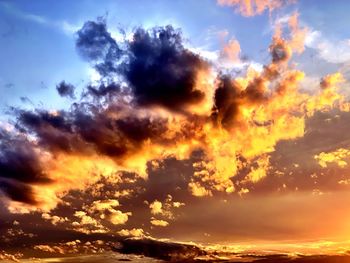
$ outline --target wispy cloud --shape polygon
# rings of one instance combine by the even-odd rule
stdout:
[[[331,63],[344,63],[350,61],[350,39],[345,39],[336,41],[332,41],[322,34],[322,32],[317,30],[313,30],[308,33],[306,39],[305,44],[308,48],[312,48],[318,52],[319,57]]]
[[[14,5],[7,2],[0,2],[0,7],[7,13],[20,19],[45,26],[57,29],[68,36],[72,36],[80,27],[79,25],[76,25],[64,20],[57,21],[49,19],[41,15],[33,14],[25,12],[21,10]]]

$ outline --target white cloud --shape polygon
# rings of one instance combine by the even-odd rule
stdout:
[[[74,35],[81,27],[80,25],[76,25],[72,24],[69,22],[64,20],[56,23],[57,27],[63,31],[66,35]]]
[[[350,60],[350,39],[346,39],[337,41],[332,41],[326,38],[321,32],[316,30],[311,32],[311,29],[307,36],[305,41],[305,45],[309,48],[315,49],[318,53],[320,57],[328,62],[333,63],[344,63]]]

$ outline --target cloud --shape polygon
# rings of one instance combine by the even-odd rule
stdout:
[[[120,73],[128,83],[131,89],[136,103],[143,106],[158,105],[166,107],[166,108],[179,111],[181,107],[194,103],[198,103],[202,101],[205,95],[196,85],[199,72],[208,70],[209,65],[197,55],[189,51],[183,46],[181,32],[175,30],[170,26],[163,28],[155,28],[149,31],[139,28],[135,30],[132,40],[128,41],[126,50],[121,50],[116,42],[107,31],[105,21],[94,22],[88,21],[78,33],[77,48],[82,55],[95,63],[95,67],[102,76],[111,76],[111,74]],[[119,59],[123,54],[123,60],[119,61]]]
[[[21,258],[24,256],[20,253],[15,254],[11,254],[1,251],[0,252],[0,259],[3,260],[15,262],[20,262],[20,258]]]
[[[274,10],[280,8],[285,5],[291,2],[292,1],[286,0],[217,0],[217,4],[224,6],[231,6],[235,7],[235,11],[239,13],[244,16],[248,17],[262,14],[265,10],[269,11],[270,13]]]
[[[87,87],[87,91],[84,95],[84,96],[88,96],[89,95],[96,99],[107,98],[110,100],[112,100],[121,90],[120,85],[112,82],[113,83],[107,84],[105,84],[103,83],[96,87],[96,86],[91,85]]]
[[[236,39],[232,39],[228,41],[228,42],[222,49],[220,53],[220,59],[224,62],[232,63],[236,63],[240,61],[240,57],[241,48],[239,43]]]
[[[14,5],[7,2],[2,2],[1,1],[0,6],[2,6],[6,12],[23,20],[24,20],[35,23],[40,25],[49,27],[60,30],[62,32],[68,36],[73,36],[75,32],[79,29],[79,26],[73,24],[69,22],[64,20],[62,21],[57,21],[51,20],[41,15],[29,13],[23,11],[19,9]]]
[[[152,257],[157,259],[175,262],[186,260],[190,260],[201,255],[207,254],[195,245],[191,245],[172,242],[160,241],[152,239],[133,239],[129,238],[131,239],[126,239],[121,242],[122,247],[119,249],[117,249],[118,252],[126,254],[136,254],[143,255],[147,257]]]
[[[124,65],[124,73],[133,91],[138,104],[145,105],[159,104],[168,108],[177,110],[181,107],[191,103],[197,103],[201,101],[205,95],[203,92],[196,87],[196,79],[199,71],[206,71],[208,67],[207,63],[198,56],[187,50],[183,47],[182,42],[181,34],[173,29],[169,25],[168,27],[150,32],[140,29],[135,32],[133,40],[129,45],[129,49],[130,55],[128,64]]]
[[[136,229],[134,228],[130,230],[127,229],[123,229],[119,231],[118,230],[118,234],[121,236],[130,237],[144,237],[145,235],[144,230],[142,229]]]
[[[111,223],[115,225],[125,224],[128,220],[128,217],[132,215],[130,212],[126,213],[124,213],[119,210],[108,210],[109,214],[108,216]]]
[[[320,83],[321,88],[326,89],[332,88],[333,87],[339,83],[343,83],[345,81],[343,75],[339,73],[334,73],[336,74],[330,74],[326,76],[323,78],[322,79]]]
[[[163,202],[157,201],[159,200],[154,200],[149,206],[151,214],[161,216],[169,220],[174,220],[175,218],[173,211],[174,208],[179,208],[186,204],[179,202],[174,202],[173,199],[172,195],[168,194]],[[165,222],[151,220],[151,224],[156,225],[166,225],[169,223],[164,221]]]
[[[153,218],[154,219],[151,219],[150,223],[155,226],[165,227],[169,225],[169,223],[167,221]]]
[[[188,185],[189,188],[192,194],[193,195],[199,197],[208,196],[212,196],[212,192],[204,187],[199,184],[201,183],[195,182],[190,182]]]
[[[43,219],[48,220],[54,225],[57,225],[59,223],[63,223],[69,219],[65,218],[64,218],[54,215],[53,216],[48,213],[43,213],[42,216]]]
[[[34,145],[29,142],[23,137],[19,135],[14,135],[9,132],[4,130],[0,130],[0,143],[1,147],[0,162],[0,190],[10,197],[12,200],[27,203],[34,205],[38,205],[40,201],[35,198],[35,193],[30,184],[36,183],[44,185],[50,183],[51,181],[42,169],[43,164],[42,163],[39,151]]]
[[[121,173],[130,173],[143,180],[151,180],[150,171],[158,169],[162,162],[170,158],[185,162],[190,161],[190,174],[185,178],[174,177],[175,188],[178,184],[189,193],[197,197],[214,196],[220,192],[227,194],[242,193],[241,188],[248,189],[252,194],[251,184],[260,184],[267,180],[272,165],[270,156],[280,142],[304,137],[306,121],[319,111],[329,111],[335,108],[347,111],[345,99],[337,90],[342,78],[339,73],[327,76],[321,81],[316,94],[308,94],[298,88],[305,74],[291,66],[293,52],[299,52],[301,48],[299,40],[294,42],[295,32],[300,30],[296,13],[287,20],[287,26],[277,27],[269,49],[272,60],[259,71],[251,67],[239,76],[221,73],[207,61],[184,46],[181,32],[169,26],[149,29],[136,28],[132,38],[117,43],[110,33],[104,20],[88,21],[77,34],[76,44],[79,53],[100,71],[102,76],[99,82],[88,85],[79,100],[73,102],[67,110],[50,111],[40,108],[33,110],[11,109],[16,120],[12,131],[8,131],[1,137],[0,188],[19,207],[22,202],[25,209],[41,209],[47,211],[56,207],[64,195],[74,190],[81,190],[113,175]],[[106,231],[109,223],[116,225],[127,223],[135,214],[131,211],[123,212],[110,203],[104,203],[92,204],[96,212],[91,212],[88,207],[80,211],[86,212],[85,222],[100,221],[105,224],[101,227],[92,222],[89,231]],[[161,196],[148,196],[139,202],[147,201],[157,218],[164,225],[175,218],[173,202],[187,203],[185,199],[178,199],[170,189]],[[118,195],[108,197],[110,201],[123,196],[135,197],[133,188],[121,189]],[[72,96],[73,88],[63,81],[58,87],[62,94]],[[97,205],[108,205],[97,216]],[[139,186],[150,187],[157,185],[152,181]],[[126,183],[118,176],[117,183]]]
[[[74,93],[75,87],[71,84],[67,83],[63,81],[56,86],[57,92],[58,92],[60,96],[65,97],[70,97],[72,99],[76,98],[75,97]]]
[[[34,248],[38,254],[38,250],[42,256],[49,256],[51,257],[56,256],[60,257],[62,255],[91,254],[98,252],[101,253],[106,252],[110,250],[108,247],[109,243],[102,240],[97,240],[89,241],[85,242],[78,239],[69,241],[50,244],[43,244],[35,245]],[[71,256],[69,260],[72,260]]]
[[[245,180],[250,181],[254,183],[256,183],[266,177],[268,173],[268,169],[270,168],[269,157],[270,156],[261,156],[257,161],[257,167],[253,167],[248,174],[245,179]],[[243,193],[247,192],[245,191],[247,190],[243,190]]]
[[[105,76],[115,71],[116,70],[114,64],[121,55],[121,51],[116,41],[112,38],[110,33],[107,30],[105,21],[102,19],[96,22],[92,21],[85,22],[83,26],[77,33],[77,38],[76,45],[77,49],[83,58],[96,63],[95,67],[99,73],[103,76]]]
[[[78,218],[80,218],[81,219],[80,224],[83,225],[90,225],[94,226],[98,228],[102,228],[102,224],[101,226],[100,223],[93,218],[87,215],[86,212],[82,211],[76,211],[74,215]]]
[[[329,164],[334,163],[336,163],[338,166],[343,168],[343,167],[347,166],[348,163],[344,160],[347,159],[350,155],[350,151],[347,149],[341,148],[334,151],[328,152],[322,152],[317,155],[314,156],[314,157],[318,162],[321,167],[326,168]]]
[[[349,256],[345,255],[305,255],[301,253],[297,255],[290,255],[286,253],[272,253],[267,251],[263,254],[250,249],[243,251],[236,247],[231,248],[232,250],[228,247],[224,248],[218,245],[211,248],[193,244],[175,242],[164,240],[159,240],[147,238],[132,238],[121,241],[121,247],[114,250],[124,254],[132,254],[141,255],[171,262],[194,261],[206,261],[225,262],[229,261],[236,262],[243,262],[247,260],[250,262],[277,263],[282,262],[286,263],[293,262],[299,263],[312,262],[318,263],[333,262],[348,262]]]
[[[316,50],[318,53],[319,57],[323,59],[328,62],[337,64],[340,63],[345,63],[349,61],[350,57],[350,48],[349,39],[337,40],[331,40],[324,36],[320,31],[314,30],[310,30],[306,36],[305,45],[309,48]]]
[[[162,203],[157,200],[154,201],[154,202],[149,205],[149,206],[151,210],[151,214],[155,215],[160,214],[164,213],[163,212],[162,207]]]
[[[121,225],[126,223],[132,214],[130,211],[125,213],[115,208],[119,206],[118,200],[112,199],[108,199],[106,200],[99,200],[95,201],[90,205],[85,205],[84,208],[87,212],[83,211],[77,212],[75,214],[76,216],[81,217],[81,224],[85,225],[86,224],[90,224],[100,229],[106,229],[102,225],[100,221],[105,220],[109,222],[114,225]],[[88,211],[90,216],[86,215]]]

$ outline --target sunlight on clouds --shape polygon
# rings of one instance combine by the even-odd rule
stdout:
[[[134,228],[129,230],[127,229],[123,229],[119,231],[118,232],[119,235],[127,237],[143,237],[145,234],[143,229],[137,228],[139,229]]]
[[[341,148],[331,152],[322,152],[317,155],[314,156],[314,157],[318,162],[320,166],[324,168],[328,167],[329,164],[334,163],[338,165],[339,167],[343,168],[349,164],[345,161],[350,155],[350,151],[346,149],[342,148]]]
[[[244,16],[253,16],[262,14],[266,9],[270,12],[271,12],[275,9],[282,7],[285,3],[291,2],[292,1],[276,0],[217,0],[218,4],[221,5],[231,6],[235,7],[237,12],[238,12]]]
[[[42,39],[43,58],[59,59],[56,64],[47,59],[32,63],[45,68],[45,83],[50,78],[61,78],[59,65],[80,66],[79,57],[86,64],[75,74],[69,74],[52,87],[50,93],[57,92],[56,97],[45,99],[45,93],[36,90],[44,102],[37,104],[24,94],[16,105],[6,107],[6,115],[0,117],[0,240],[0,261],[27,262],[59,262],[170,261],[294,262],[333,259],[349,259],[350,211],[346,202],[350,197],[350,179],[348,166],[350,159],[350,110],[347,61],[350,56],[350,42],[336,23],[344,24],[346,17],[330,20],[347,8],[329,9],[327,3],[313,7],[304,1],[288,0],[214,0],[199,4],[195,1],[150,2],[147,11],[134,3],[102,4],[107,13],[94,19],[92,15],[102,10],[100,3],[82,7],[79,2],[28,6],[21,3],[4,3],[0,2],[1,11],[10,22],[0,26],[4,30],[4,44],[19,42],[8,50],[18,51],[13,64],[23,61],[22,54],[40,53],[35,40]],[[9,82],[7,74],[0,77],[0,84],[15,97],[26,90]],[[59,45],[44,49],[46,31]],[[27,82],[30,89],[37,70],[34,66]],[[67,50],[67,55],[58,56],[52,51]],[[51,101],[62,103],[63,109],[55,108]],[[28,24],[28,32],[23,36],[23,22]],[[153,13],[160,16],[150,20],[146,16]],[[56,65],[55,74],[50,75],[51,65]],[[69,55],[75,47],[78,56]],[[57,11],[53,17],[51,6]],[[193,21],[186,16],[193,13]],[[20,67],[10,74],[21,71]]]
[[[150,223],[155,226],[164,227],[168,226],[170,224],[166,221],[164,220],[154,219],[155,218],[151,219]]]
[[[130,107],[129,101],[118,98],[118,111],[114,110],[115,105],[106,105],[101,116],[107,117],[114,121],[119,122],[132,117],[131,120],[150,119],[150,127],[161,131],[158,136],[149,138],[137,143],[132,138],[125,142],[126,152],[118,158],[114,158],[101,155],[92,147],[86,147],[87,153],[75,154],[60,153],[53,155],[43,152],[43,162],[49,178],[55,183],[45,187],[33,186],[36,199],[41,201],[41,210],[47,211],[55,207],[62,196],[72,189],[82,189],[92,184],[102,177],[110,177],[120,171],[135,173],[145,180],[148,176],[148,162],[174,157],[179,160],[189,159],[194,151],[201,150],[205,155],[204,159],[193,164],[194,173],[188,185],[189,191],[195,196],[212,196],[216,192],[232,193],[236,191],[243,192],[235,186],[232,179],[248,165],[257,164],[246,175],[243,181],[256,183],[266,177],[269,166],[269,154],[273,152],[277,143],[283,140],[290,140],[303,137],[306,119],[312,116],[317,111],[326,111],[336,107],[345,109],[345,99],[338,91],[338,85],[345,81],[340,73],[331,74],[321,79],[319,92],[315,95],[304,93],[298,89],[306,73],[294,69],[290,64],[293,52],[302,53],[307,28],[300,28],[298,21],[298,13],[295,13],[283,21],[278,23],[269,49],[272,58],[271,62],[259,71],[250,66],[245,74],[236,78],[219,74],[206,64],[200,64],[194,72],[194,89],[204,95],[203,100],[183,106],[183,112],[174,111],[157,105],[144,109]],[[110,207],[111,220],[116,223],[125,223],[129,214],[114,210]],[[227,56],[238,55],[240,48],[238,41],[231,41],[225,51]],[[162,214],[162,202],[155,200],[150,210]],[[98,140],[115,140],[109,130],[102,130],[99,136],[107,136]],[[12,203],[11,208],[14,212],[17,203]],[[61,114],[57,113],[51,117],[59,118]],[[23,205],[27,209],[31,206]]]
[[[261,156],[257,161],[257,166],[256,168],[252,168],[250,172],[248,174],[245,180],[255,183],[267,176],[267,172],[269,168],[270,163],[269,162],[269,156],[265,155],[267,156]],[[244,190],[243,193],[245,192]]]

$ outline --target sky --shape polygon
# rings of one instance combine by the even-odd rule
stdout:
[[[102,262],[127,259],[136,262],[195,260],[199,262],[217,260],[273,262],[348,262],[350,225],[349,193],[350,127],[349,78],[350,34],[345,25],[349,24],[350,1],[282,0],[210,0],[48,1],[0,0],[0,182],[0,261],[34,262],[38,259],[56,258],[57,262],[80,260]]]

